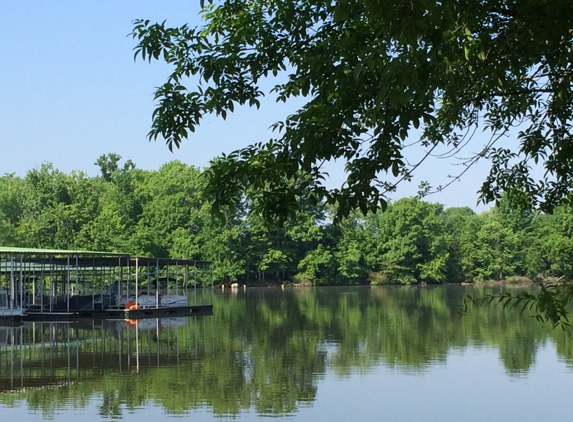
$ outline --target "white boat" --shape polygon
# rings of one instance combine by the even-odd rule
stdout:
[[[0,290],[0,318],[7,317],[15,317],[23,315],[23,309],[11,306],[9,298],[9,293],[5,290]]]
[[[14,308],[16,309],[0,309],[0,318],[5,317],[23,316],[23,310],[18,308]]]
[[[144,295],[137,296],[137,298],[133,295],[129,297],[122,296],[119,300],[118,304],[121,308],[121,306],[126,306],[128,302],[133,302],[137,304],[140,308],[155,308],[156,306],[163,307],[175,307],[188,306],[187,296],[183,295],[161,295],[158,297],[154,295]]]

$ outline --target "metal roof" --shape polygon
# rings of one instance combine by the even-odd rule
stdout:
[[[135,266],[136,259],[139,266],[143,266],[164,267],[170,265],[193,266],[214,264],[212,261],[171,258],[141,257],[134,257],[124,253],[96,251],[65,250],[0,247],[0,255],[20,255],[23,259],[23,263],[30,271],[47,265],[50,266],[67,266],[69,260],[69,265],[74,268],[95,269],[108,268],[124,266],[129,262],[131,266]],[[8,267],[11,261],[9,258],[0,259],[0,267]]]
[[[21,248],[13,247],[4,247],[0,246],[0,254],[10,254],[33,255],[51,255],[66,256],[70,255],[76,256],[80,255],[87,256],[95,256],[118,257],[129,257],[129,254],[124,253],[97,251],[68,250],[48,249]]]
[[[72,268],[80,268],[84,270],[97,270],[121,267],[127,267],[128,261],[130,266],[135,269],[136,259],[140,268],[149,266],[162,268],[166,266],[172,266],[176,265],[183,266],[206,266],[212,264],[212,261],[160,258],[149,258],[103,257],[71,257],[68,262],[67,257],[51,257],[43,256],[41,257],[31,257],[23,260],[22,265],[25,269],[32,270],[38,270],[42,268],[55,268],[61,270],[66,268],[68,264]],[[20,260],[12,261],[9,259],[0,259],[0,272],[4,269],[9,269],[11,264],[14,263],[20,267]]]
[[[60,269],[66,267],[69,263],[70,267],[79,268],[93,267],[94,268],[109,268],[121,266],[126,266],[129,259],[129,256],[111,257],[87,256],[70,256],[69,262],[67,257],[43,255],[39,256],[36,255],[32,256],[25,256],[21,263],[18,257],[14,260],[8,259],[0,259],[0,267],[8,267],[13,263],[19,266],[21,265],[26,268],[33,270],[37,268],[59,267]]]

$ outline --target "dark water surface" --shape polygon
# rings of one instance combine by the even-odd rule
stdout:
[[[0,327],[0,421],[43,420],[94,422],[104,420],[153,421],[175,418],[198,421],[231,420],[253,421],[274,417],[287,420],[312,421],[511,421],[572,420],[573,410],[569,395],[573,389],[573,336],[571,331],[553,330],[526,315],[493,307],[474,308],[463,318],[456,313],[464,295],[483,293],[484,289],[449,286],[433,288],[404,287],[288,289],[264,288],[216,295],[214,316],[134,321],[84,321],[77,323],[31,323],[15,328]]]

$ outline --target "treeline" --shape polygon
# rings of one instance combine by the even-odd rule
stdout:
[[[477,215],[469,207],[449,208],[412,198],[405,198],[390,204],[386,212],[365,217],[355,213],[337,227],[330,223],[333,210],[322,204],[313,205],[309,198],[300,198],[298,213],[282,227],[268,227],[260,216],[252,212],[248,198],[239,199],[234,211],[226,210],[225,221],[215,218],[213,210],[203,196],[204,182],[199,169],[174,160],[155,171],[139,170],[130,160],[120,166],[121,157],[110,153],[96,160],[102,174],[91,178],[79,170],[66,175],[49,164],[29,171],[25,177],[6,175],[0,178],[0,244],[8,246],[129,252],[133,255],[213,260],[215,264],[215,277],[219,282],[234,281],[250,284],[260,284],[285,281],[319,284],[407,284],[420,282],[437,283],[504,279],[523,276],[533,279],[546,276],[571,278],[573,274],[573,211],[571,207],[560,207],[551,215],[514,210],[503,201],[489,211]]]

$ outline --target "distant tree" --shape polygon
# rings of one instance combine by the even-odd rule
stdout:
[[[462,264],[462,253],[461,255],[463,240],[468,234],[470,224],[477,218],[475,212],[468,207],[453,207],[445,209],[441,216],[444,226],[444,230],[448,238],[447,241],[449,254],[447,266],[447,280],[450,282],[459,282],[471,280],[471,276],[465,273]]]
[[[374,239],[375,233],[370,232],[366,225],[364,218],[360,218],[358,213],[352,213],[334,229],[330,230],[338,232],[338,236],[333,239],[333,253],[337,267],[338,282],[341,284],[361,284],[367,282],[371,268],[369,264],[369,255],[374,255],[371,260],[376,261],[377,256]]]
[[[12,174],[8,174],[0,178],[0,245],[7,246],[20,246],[21,244],[16,233],[16,230],[22,218],[23,208],[22,198],[24,187],[24,181],[20,178]]]
[[[538,243],[539,249],[536,255],[541,255],[538,259],[543,259],[546,264],[545,271],[545,275],[557,277],[565,277],[569,280],[573,279],[573,210],[571,206],[563,206],[556,209],[554,214],[545,217],[542,229],[544,229]]]
[[[118,164],[122,157],[114,153],[101,155],[96,161],[95,165],[99,166],[102,178],[107,182],[111,182],[113,173],[119,170]]]
[[[443,221],[440,217],[442,206],[421,201],[415,198],[404,198],[389,206],[388,210],[379,217],[376,241],[379,258],[377,264],[378,271],[384,273],[391,281],[407,284],[423,281],[438,282],[445,282],[447,273],[448,247],[443,231]]]

